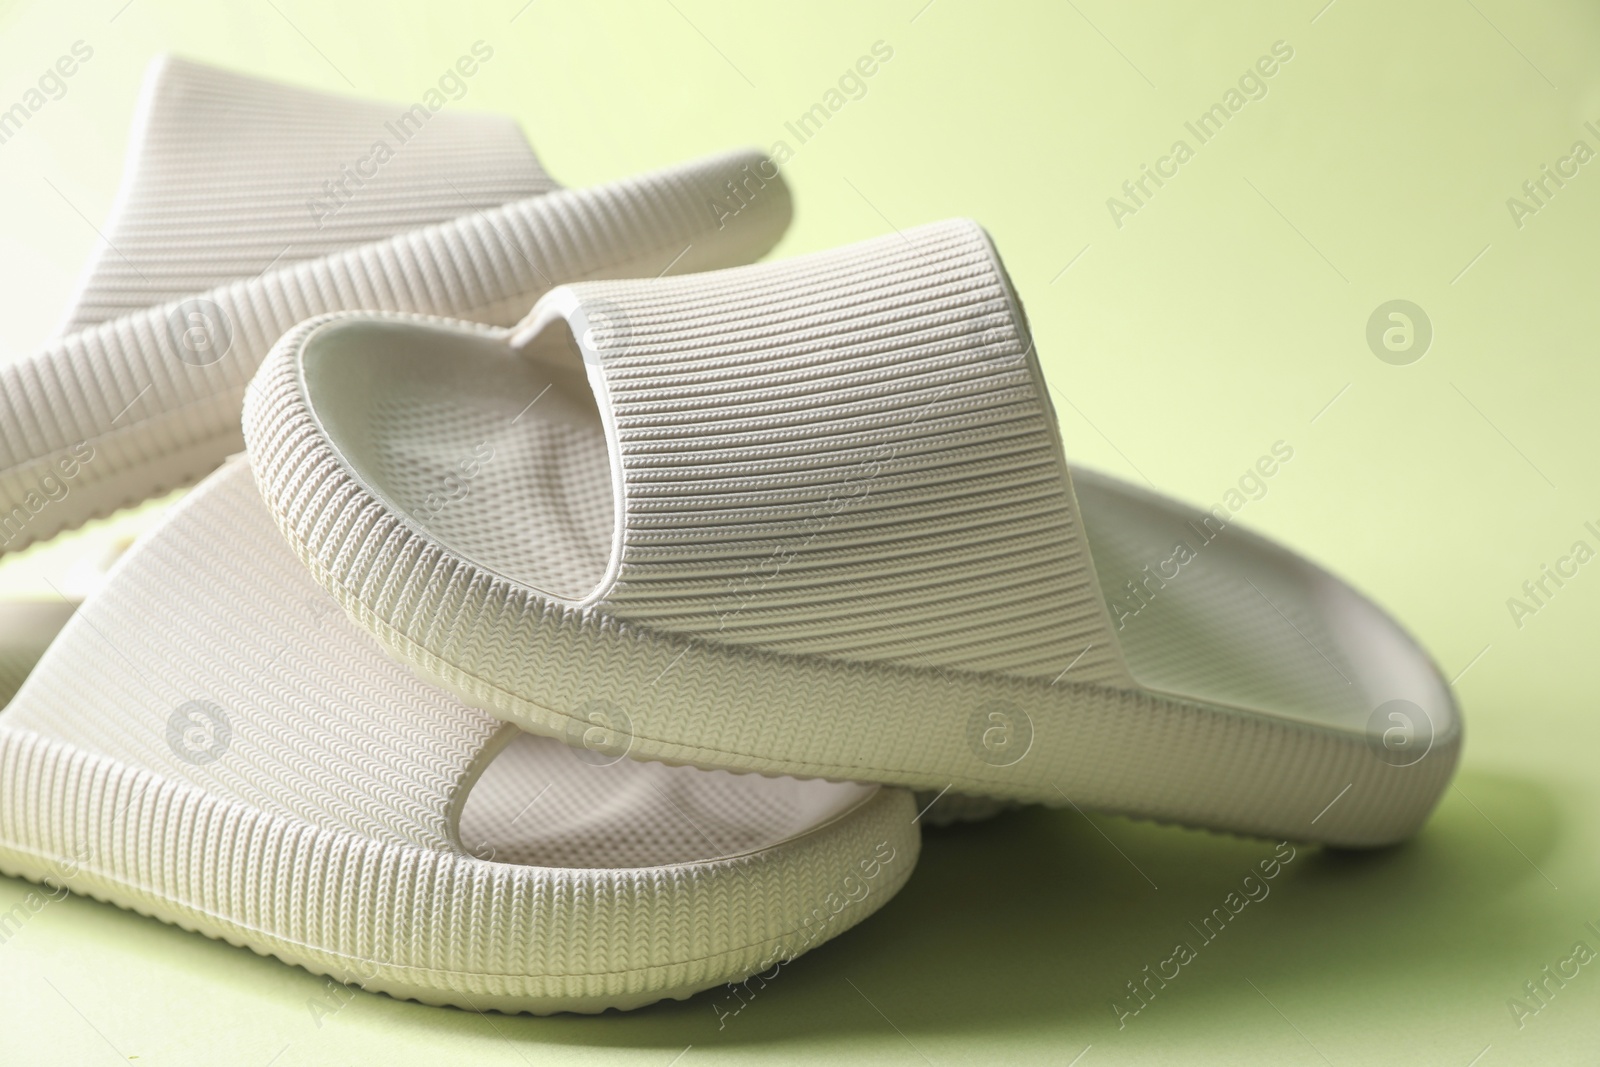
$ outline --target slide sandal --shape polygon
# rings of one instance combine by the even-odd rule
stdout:
[[[400,104],[360,100],[275,83],[172,56],[159,56],[150,62],[135,109],[125,167],[101,243],[78,287],[60,332],[66,334],[215,288],[219,285],[555,190],[514,119],[456,110],[457,104]],[[492,47],[486,60],[467,52],[463,66],[477,74],[495,62]],[[473,79],[452,71],[451,96],[468,94]]]
[[[902,790],[644,764],[621,758],[620,739],[597,711],[569,744],[521,732],[425,683],[382,652],[313,582],[276,530],[242,459],[206,478],[131,549],[50,646],[0,721],[0,872],[74,890],[377,992],[472,1010],[551,1012],[631,1008],[765,972],[857,923],[886,902],[910,875],[920,845],[911,795]]]
[[[632,758],[1091,808],[1251,835],[1369,847],[1401,840],[1420,827],[1453,774],[1462,734],[1450,690],[1424,652],[1381,610],[1315,565],[1210,514],[1067,465],[1047,388],[1019,304],[987,235],[974,223],[954,220],[811,256],[689,277],[557,287],[510,331],[412,316],[357,313],[316,318],[287,334],[262,366],[245,401],[245,433],[261,492],[288,542],[356,622],[422,675],[530,731],[564,738],[593,706],[627,727]]]
[[[751,262],[772,248],[788,225],[791,200],[777,169],[756,152],[735,152],[588,189],[552,191],[290,265],[296,249],[312,251],[436,215],[448,216],[505,193],[548,186],[526,146],[497,120],[440,114],[423,127],[438,145],[427,152],[402,145],[382,177],[397,186],[367,213],[352,202],[317,231],[301,198],[331,150],[325,145],[302,159],[286,149],[293,126],[268,126],[274,177],[252,183],[249,169],[202,168],[189,157],[211,160],[212,145],[193,138],[226,123],[225,115],[176,107],[173,116],[151,104],[113,235],[118,244],[91,271],[68,323],[91,324],[0,370],[0,552],[12,551],[199,478],[241,447],[239,413],[244,387],[271,345],[295,323],[316,314],[353,307],[419,311],[502,325],[516,322],[543,292],[560,282],[599,277],[650,276]],[[394,107],[316,100],[330,116],[331,145],[346,144]],[[135,312],[126,309],[206,277],[223,277],[253,268],[277,244],[262,272]],[[463,200],[453,164],[481,161],[489,173],[470,182],[475,199]],[[179,100],[207,98],[214,72]],[[291,107],[286,120],[298,122],[317,107]],[[241,90],[262,111],[276,99]],[[456,154],[453,148],[476,142],[481,131],[485,147]],[[155,150],[172,138],[188,152]],[[157,72],[155,100],[169,83]]]

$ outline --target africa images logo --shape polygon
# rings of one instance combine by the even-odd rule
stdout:
[[[494,55],[494,49],[483,40],[478,40],[470,46],[471,55],[463,55],[440,75],[435,84],[426,89],[419,100],[383,125],[383,135],[375,137],[365,153],[350,163],[341,165],[335,177],[323,182],[319,195],[307,198],[306,207],[319,229],[326,220],[339,213],[361,188],[377,177],[379,172],[409,142],[422,131],[427,122],[451,101],[459,101],[467,95],[470,80]]]
[[[1397,366],[1404,366],[1417,362],[1425,355],[1431,346],[1433,331],[1431,320],[1419,305],[1405,299],[1394,299],[1378,306],[1369,317],[1366,329],[1366,337],[1369,348],[1383,362]]]
[[[978,759],[992,767],[1005,767],[1016,764],[1028,754],[1034,739],[1034,727],[1031,717],[1022,709],[1003,702],[993,702],[974,709],[968,720],[966,734],[969,748]]]
[[[60,502],[70,495],[77,479],[87,465],[96,458],[94,446],[86,441],[81,441],[39,466],[44,469],[33,485],[9,511],[0,511],[0,546],[9,545],[25,534],[32,520],[46,510],[51,504]]]
[[[167,315],[167,326],[170,343],[181,361],[194,367],[208,367],[221,359],[231,350],[233,337],[231,319],[216,301],[205,298],[191,298],[174,305]]]
[[[28,88],[18,101],[8,107],[0,108],[0,144],[4,144],[17,135],[31,118],[52,102],[61,100],[68,92],[68,80],[95,55],[93,47],[83,40],[77,40],[70,47],[70,54],[63,54],[37,78],[35,87]]]
[[[166,737],[169,748],[180,760],[193,765],[202,766],[213,763],[222,758],[232,742],[232,730],[228,715],[220,706],[210,701],[197,700],[185,702],[174,709],[168,717]]]
[[[572,750],[572,754],[581,761],[597,767],[609,766],[622,760],[631,749],[634,737],[631,717],[616,703],[605,699],[587,700],[577,708],[567,723],[564,738]]]
[[[1261,56],[1212,104],[1191,121],[1184,122],[1184,129],[1195,143],[1182,136],[1173,142],[1168,153],[1157,158],[1153,164],[1141,164],[1139,175],[1123,182],[1121,189],[1122,196],[1111,196],[1105,202],[1111,221],[1118,230],[1124,227],[1126,218],[1138,214],[1167,182],[1177,177],[1182,167],[1195,157],[1197,150],[1219,135],[1228,122],[1251,102],[1264,99],[1269,94],[1269,82],[1295,55],[1293,47],[1283,40],[1278,40],[1270,47],[1270,53]]]

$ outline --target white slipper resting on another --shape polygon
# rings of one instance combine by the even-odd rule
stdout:
[[[347,621],[277,535],[243,462],[217,472],[166,517],[74,618],[69,605],[13,605],[0,612],[0,704],[23,686],[0,723],[0,872],[61,885],[378,991],[463,1008],[542,1012],[633,1007],[766,970],[859,922],[894,894],[915,864],[918,840],[910,794],[878,787],[778,780],[631,763],[602,709],[591,709],[568,746],[508,727],[414,678]],[[744,153],[627,182],[480,211],[498,200],[550,188],[513,126],[496,119],[439,116],[374,185],[374,194],[308,226],[295,201],[322,170],[365,146],[383,108],[306,94],[173,62],[152,74],[108,254],[90,272],[67,324],[78,332],[0,376],[1,552],[204,473],[236,442],[241,386],[273,338],[307,313],[380,304],[513,322],[554,279],[684,269],[754,259],[776,242],[789,217],[787,190]],[[475,216],[332,256],[324,253],[468,211]],[[143,312],[138,305],[237,277],[246,280]],[[737,211],[726,208],[729,181],[745,191]]]
[[[912,796],[901,790],[672,768],[621,759],[621,741],[590,721],[578,748],[524,733],[435,689],[384,654],[318,587],[276,531],[242,460],[210,476],[135,546],[55,640],[0,721],[0,873],[54,883],[378,992],[474,1010],[553,1012],[628,1008],[750,976],[849,928],[889,899],[912,871],[919,844]]]
[[[627,727],[631,757],[714,768],[862,781],[1113,811],[1242,833],[1369,847],[1404,839],[1421,824],[1452,776],[1462,733],[1449,689],[1425,654],[1381,610],[1306,560],[1200,512],[1065,462],[1048,393],[1018,302],[990,241],[977,225],[958,220],[803,258],[688,277],[557,287],[512,331],[413,316],[360,313],[320,317],[296,327],[276,347],[248,391],[244,426],[259,486],[280,528],[319,582],[394,655],[471,702],[536,733],[566,738],[594,707]],[[1188,543],[1179,573],[1151,571]]]
[[[353,201],[324,220],[315,219],[302,202],[338,173],[343,152],[365,153],[396,107],[338,100],[182,67],[158,69],[111,234],[128,245],[128,259],[107,253],[90,272],[68,324],[85,327],[0,370],[0,552],[10,551],[199,478],[241,447],[239,412],[244,387],[271,345],[293,325],[315,314],[347,308],[375,308],[446,314],[479,322],[513,324],[557,282],[705,269],[750,262],[771,249],[788,225],[791,200],[777,171],[756,152],[736,152],[585,190],[548,192],[486,211],[476,207],[504,193],[552,186],[512,128],[498,120],[440,114],[377,175],[376,207]],[[238,280],[136,312],[127,309],[150,296],[164,299],[195,280]],[[295,123],[311,112],[323,114],[296,149],[295,125],[269,118],[281,104]],[[294,259],[383,231],[397,236],[299,262]],[[255,124],[213,145],[195,135],[225,130],[229,121]],[[456,181],[452,162],[484,165],[484,176]],[[464,213],[464,217],[400,233],[415,221]]]

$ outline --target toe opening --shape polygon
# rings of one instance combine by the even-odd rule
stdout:
[[[480,858],[508,864],[560,868],[638,868],[711,861],[763,850],[820,828],[860,806],[876,792],[876,786],[712,771],[628,759],[615,725],[597,719],[587,747],[573,747],[559,740],[518,731],[489,762],[464,800],[458,835],[463,850]]]
[[[605,429],[576,344],[563,320],[552,323],[530,342],[513,349],[506,333],[434,323],[371,319],[339,323],[312,336],[301,358],[307,396],[327,435],[356,474],[378,496],[456,554],[520,584],[555,597],[580,601],[603,583],[614,552],[615,495]]]

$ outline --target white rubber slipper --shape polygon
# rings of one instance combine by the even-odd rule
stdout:
[[[171,56],[159,56],[150,63],[135,110],[129,152],[112,212],[101,230],[104,240],[91,261],[60,329],[64,335],[262,273],[556,190],[513,119],[455,109],[458,105],[406,105],[354,99],[271,82]],[[494,65],[493,48],[485,62],[469,56],[469,66]]]
[[[280,538],[242,460],[211,475],[126,555],[46,653],[0,720],[0,872],[59,885],[374,990],[435,1004],[539,1013],[633,1007],[763,972],[859,922],[890,898],[910,873],[919,849],[912,796],[902,790],[665,767],[624,760],[600,710],[589,708],[578,748],[527,734],[454,700],[397,665],[338,610]]]
[[[315,217],[303,201],[321,196],[347,153],[370,153],[373,140],[398,121],[398,108],[324,97],[170,63],[155,72],[137,131],[133,162],[109,234],[114,245],[91,270],[68,323],[83,328],[0,370],[0,552],[10,551],[200,477],[242,446],[237,423],[244,386],[273,342],[294,324],[314,314],[348,308],[406,309],[504,325],[517,321],[553,284],[592,277],[647,276],[751,262],[772,248],[788,224],[791,203],[780,175],[757,153],[737,152],[586,190],[549,192],[487,210],[479,205],[552,186],[513,127],[501,120],[440,112],[375,175],[373,185]],[[215,286],[190,296],[168,299],[202,280]],[[395,237],[351,247],[353,242],[385,232]],[[417,222],[463,216],[414,230]]]
[[[1065,464],[1050,401],[1019,305],[987,236],[972,222],[948,222],[810,257],[683,278],[559,287],[514,331],[402,316],[360,314],[317,318],[285,336],[250,387],[244,425],[259,484],[280,528],[320,583],[395,656],[469,700],[534,732],[563,737],[579,709],[599,702],[626,714],[635,758],[1088,807],[1249,834],[1370,847],[1406,838],[1423,822],[1453,773],[1462,732],[1449,690],[1425,654],[1379,609],[1313,564],[1203,512]]]

